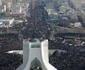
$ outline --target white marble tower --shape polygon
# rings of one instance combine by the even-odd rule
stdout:
[[[27,41],[23,41],[23,64],[18,68],[15,70],[58,70],[52,66],[49,62],[48,53],[48,40],[45,40],[41,42],[37,40],[31,42]]]

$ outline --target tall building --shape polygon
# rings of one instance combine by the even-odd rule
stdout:
[[[11,4],[12,3],[8,2],[8,7],[9,11],[11,8]]]
[[[0,0],[0,5],[2,5],[2,0]]]
[[[8,9],[10,12],[12,5],[12,0],[8,0],[7,7],[8,5]]]

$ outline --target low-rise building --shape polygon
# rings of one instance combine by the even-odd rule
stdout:
[[[13,24],[14,20],[13,18],[11,19],[0,19],[0,27],[9,27]]]

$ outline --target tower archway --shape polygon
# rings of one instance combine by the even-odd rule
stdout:
[[[30,70],[42,70],[42,67],[40,62],[36,57],[31,63]]]

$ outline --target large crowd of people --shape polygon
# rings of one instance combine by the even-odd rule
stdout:
[[[22,43],[19,39],[19,38],[18,34],[0,34],[0,70],[16,70],[16,69],[22,62],[22,55],[16,54],[11,54],[5,53],[12,50],[18,50],[22,49]]]
[[[24,38],[36,38],[41,39],[39,38],[45,39],[49,39],[49,48],[52,49],[62,49],[68,52],[63,52],[59,54],[59,53],[60,52],[56,51],[51,55],[49,56],[49,60],[51,64],[59,70],[84,70],[85,68],[85,50],[83,51],[79,50],[82,48],[84,48],[84,45],[83,47],[79,47],[75,46],[70,41],[70,43],[66,41],[62,38],[61,37],[55,38],[55,37],[51,39],[49,38],[51,29],[49,25],[47,24],[45,16],[47,16],[46,13],[46,11],[44,7],[42,6],[37,6],[32,10],[30,12],[30,16],[32,17],[28,17],[27,20],[28,20],[26,26],[22,29],[21,33],[22,32]],[[22,60],[22,55],[16,54],[11,54],[5,53],[11,50],[18,50],[22,49],[22,41],[20,41],[19,36],[16,34],[4,34],[2,35],[1,33],[0,38],[0,70],[16,70],[17,66],[18,68],[20,64],[21,65],[23,58]]]
[[[55,49],[59,48],[57,49],[63,49],[67,51],[68,52],[61,52],[60,55],[58,51],[56,51],[51,55],[49,56],[49,60],[51,64],[57,68],[59,70],[84,70],[85,68],[85,51],[80,51],[81,47],[80,49],[73,47],[75,46],[69,48],[69,46],[65,47],[67,48],[66,50],[64,47],[63,45],[62,48],[55,47],[57,48]],[[17,50],[18,49],[22,49],[22,45],[21,47],[22,44],[19,39],[18,36],[19,35],[9,34],[7,35],[0,35],[0,70],[16,70],[16,68],[18,68],[22,63],[23,59],[22,55],[16,54],[12,53],[14,54],[9,54],[5,52],[16,49]],[[51,47],[55,46],[53,45],[58,46],[54,43],[56,42],[50,41],[50,47]],[[59,40],[58,38],[59,43],[60,41],[59,45],[61,42],[62,40],[61,39]]]
[[[73,49],[73,51],[65,53],[61,53],[59,56],[57,51],[52,54],[54,55],[50,56],[50,63],[54,66],[59,70],[84,70],[85,68],[85,52],[81,52],[77,50],[74,51]]]
[[[16,68],[20,66],[22,62],[22,55],[16,54],[12,54],[4,53],[0,53],[0,70],[16,70]]]
[[[34,8],[30,8],[32,7],[30,6],[29,5],[28,12],[30,15],[30,17],[27,16],[27,21],[26,26],[24,26],[21,32],[22,32],[24,38],[39,38],[37,39],[44,38],[44,39],[48,38],[49,33],[50,29],[50,27],[47,23],[46,19],[48,18],[48,14],[46,10],[43,5],[38,5],[40,4],[36,5]]]
[[[22,42],[19,40],[18,35],[19,34],[1,34],[0,37],[0,53],[5,52],[7,52],[11,50],[15,50],[22,49]]]

